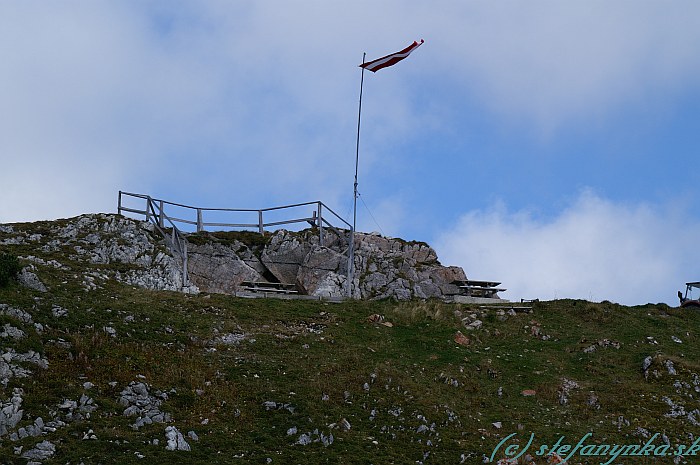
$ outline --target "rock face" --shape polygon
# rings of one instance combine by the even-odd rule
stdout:
[[[233,245],[227,246],[215,243],[210,243],[200,246],[188,245],[188,268],[190,280],[201,289],[217,293],[235,293],[242,281],[264,281],[262,274],[264,267],[256,269],[249,265],[250,260],[248,256],[249,250],[243,243],[236,241]]]
[[[320,245],[318,231],[310,229],[299,232],[280,230],[272,233],[263,244],[247,245],[237,240],[226,244],[218,242],[215,234],[198,237],[197,244],[189,244],[189,277],[203,292],[235,292],[243,281],[268,281],[295,284],[300,293],[321,297],[344,297],[346,293],[348,260],[347,256],[349,233],[342,237],[332,231],[324,231],[324,246]],[[458,293],[459,289],[450,283],[456,280],[466,280],[464,272],[460,267],[444,267],[438,261],[435,251],[426,244],[411,242],[369,234],[358,233],[355,237],[354,277],[352,285],[353,297],[364,299],[396,298],[402,300],[414,298],[438,298]]]
[[[151,223],[109,214],[89,214],[70,219],[49,222],[41,229],[43,234],[30,234],[15,230],[10,226],[3,226],[3,243],[34,244],[45,252],[69,250],[71,260],[85,262],[96,267],[82,276],[85,291],[98,290],[105,281],[112,279],[135,286],[156,290],[169,290],[191,292],[235,293],[241,290],[241,282],[248,281],[293,284],[299,293],[316,297],[337,298],[347,296],[347,281],[349,232],[326,229],[321,246],[318,230],[314,228],[298,232],[279,230],[262,236],[252,232],[201,233],[188,235],[187,258],[188,281],[183,280],[183,258],[168,251],[166,242]],[[425,243],[413,242],[358,232],[355,236],[354,273],[351,289],[354,298],[369,299],[393,298],[402,300],[414,298],[441,298],[459,293],[459,289],[450,283],[467,279],[462,268],[441,266],[435,251]],[[60,263],[45,262],[30,256],[21,258],[32,263],[21,272],[20,280],[24,285],[41,292],[50,291],[50,286],[43,284],[34,272],[40,266],[69,269]]]

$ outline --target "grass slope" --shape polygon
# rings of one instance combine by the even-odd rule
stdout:
[[[644,432],[665,434],[672,445],[691,443],[699,429],[685,415],[699,407],[694,381],[699,373],[698,312],[653,305],[630,308],[613,304],[566,300],[535,303],[532,313],[510,315],[468,306],[435,302],[348,302],[340,304],[307,301],[253,300],[217,295],[186,295],[137,289],[109,280],[96,290],[85,291],[81,277],[81,264],[58,250],[42,257],[61,261],[69,270],[37,265],[37,273],[50,290],[44,294],[13,284],[0,290],[0,302],[25,311],[45,327],[42,333],[12,317],[0,315],[0,328],[8,324],[26,332],[23,339],[0,338],[0,348],[40,352],[50,361],[47,370],[28,365],[32,376],[12,379],[0,392],[0,400],[7,400],[16,386],[24,389],[22,427],[40,416],[46,421],[56,416],[63,401],[89,395],[99,407],[87,418],[72,422],[43,437],[10,441],[7,436],[0,438],[0,455],[2,463],[27,463],[15,453],[20,445],[25,451],[44,438],[56,444],[56,454],[43,463],[231,463],[334,464],[481,463],[506,436],[516,432],[522,446],[533,432],[536,444],[552,444],[562,435],[572,444],[591,431],[589,443],[645,444]],[[165,451],[164,424],[147,425],[136,430],[117,401],[122,390],[134,380],[169,394],[161,406],[181,432],[195,431],[200,440],[189,440],[191,452]],[[469,333],[461,326],[461,317],[475,312],[483,321],[482,329]],[[672,458],[635,457],[614,463],[673,463]],[[574,457],[569,463],[604,463],[608,458]],[[392,327],[367,321],[370,314],[382,314]],[[455,344],[454,337],[459,329],[467,335],[470,345]],[[686,410],[674,418],[666,397]],[[14,254],[30,253],[24,245],[3,247]],[[645,375],[641,363],[650,355],[653,363]],[[65,316],[54,316],[56,306],[68,310]],[[525,389],[536,390],[535,396],[522,396]],[[83,439],[90,429],[97,439]],[[83,384],[88,381],[96,385],[87,391]],[[677,374],[669,374],[668,360]],[[494,458],[504,458],[503,447]]]

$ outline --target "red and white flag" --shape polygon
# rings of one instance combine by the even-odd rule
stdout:
[[[412,52],[425,42],[422,38],[420,42],[414,41],[411,45],[400,51],[374,60],[360,65],[359,66],[370,71],[375,72],[379,70],[393,65],[406,58]]]

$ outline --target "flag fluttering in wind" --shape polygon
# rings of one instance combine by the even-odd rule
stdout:
[[[359,66],[367,70],[374,72],[393,65],[406,58],[413,51],[423,44],[425,40],[421,39],[420,42],[414,41],[411,45],[400,51],[374,60],[369,62],[364,63]]]
[[[354,242],[356,227],[358,189],[359,144],[360,146],[360,128],[362,105],[362,93],[364,78],[364,70],[368,70],[374,72],[387,67],[392,66],[409,56],[414,50],[424,43],[423,38],[419,42],[415,40],[412,44],[400,51],[374,60],[369,62],[364,62],[366,54],[363,54],[363,63],[359,65],[362,69],[361,76],[359,101],[355,166],[354,187],[353,212],[353,221],[348,252],[348,261],[346,285],[347,297],[353,298],[353,294],[354,254]]]

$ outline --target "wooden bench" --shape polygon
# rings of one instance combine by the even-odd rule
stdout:
[[[284,294],[299,294],[295,284],[285,283],[260,282],[248,281],[242,281],[240,287],[244,290],[257,293],[262,292],[266,292]]]

